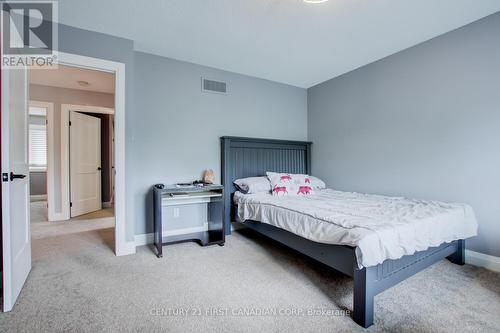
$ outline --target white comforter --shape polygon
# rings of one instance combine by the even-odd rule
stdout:
[[[477,235],[477,223],[472,208],[466,204],[450,203],[355,193],[337,191],[326,189],[307,196],[287,196],[279,197],[264,193],[250,194],[235,193],[234,200],[238,205],[238,217],[240,221],[254,220],[276,226],[313,241],[322,243],[347,245],[355,247],[359,268],[377,265],[388,259],[396,259],[454,240],[468,238]]]

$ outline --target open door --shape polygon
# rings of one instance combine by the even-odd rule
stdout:
[[[31,255],[30,220],[28,137],[28,90],[27,69],[14,69],[8,70],[2,69],[2,110],[1,121],[2,199],[3,281],[3,311],[11,311],[18,297],[31,269]]]
[[[102,209],[101,166],[101,119],[77,112],[71,111],[70,114],[70,171],[71,217],[77,216],[100,210]]]

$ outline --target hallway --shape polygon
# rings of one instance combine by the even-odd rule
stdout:
[[[48,222],[47,215],[47,201],[33,201],[31,204],[31,239],[39,239],[59,236],[95,230],[114,228],[115,223],[114,212],[113,208],[105,208],[99,211],[76,217],[66,221]],[[114,245],[110,248],[114,249]]]

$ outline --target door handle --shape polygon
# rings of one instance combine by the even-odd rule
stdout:
[[[22,179],[26,178],[26,175],[20,174],[15,174],[12,172],[10,172],[10,180],[13,181],[15,179]]]
[[[98,167],[97,170],[100,171],[101,171],[101,167]]]

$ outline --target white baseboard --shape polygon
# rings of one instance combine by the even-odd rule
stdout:
[[[187,228],[172,230],[163,231],[162,235],[164,236],[162,237],[177,235],[185,234],[204,231],[208,230],[208,223],[206,223],[202,226],[189,228]],[[154,234],[152,233],[147,233],[149,234],[145,234],[135,235],[135,245],[137,246],[141,246],[149,244],[152,244],[154,239]]]
[[[45,194],[43,195],[30,195],[30,200],[31,202],[38,201],[47,201],[47,195]]]
[[[469,250],[465,250],[465,263],[476,266],[485,268],[492,271],[500,272],[500,257],[497,257]]]

